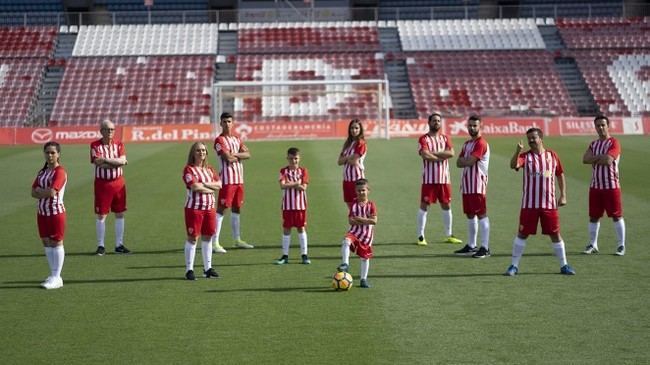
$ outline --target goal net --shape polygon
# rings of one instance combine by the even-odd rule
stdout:
[[[361,80],[349,80],[297,80],[275,81],[224,81],[213,83],[212,98],[212,119],[219,131],[219,116],[223,111],[232,113],[237,124],[245,123],[248,129],[247,133],[249,138],[290,139],[335,138],[347,135],[347,123],[353,119],[360,119],[363,123],[368,137],[389,138],[388,127],[390,108],[390,98],[388,90],[388,80],[375,79]],[[252,132],[261,130],[274,131],[278,133],[266,133],[257,134]],[[301,75],[307,79],[311,75]]]

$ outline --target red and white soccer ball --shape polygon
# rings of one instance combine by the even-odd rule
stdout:
[[[336,272],[333,277],[332,282],[332,286],[335,290],[340,291],[346,291],[351,289],[353,285],[353,276],[346,272]]]

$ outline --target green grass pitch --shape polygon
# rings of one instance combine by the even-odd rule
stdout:
[[[615,239],[611,219],[602,219],[599,255],[587,256],[580,254],[587,241],[587,194],[591,168],[580,163],[589,137],[546,138],[546,146],[557,151],[565,167],[568,186],[568,206],[561,208],[561,222],[570,264],[578,271],[575,277],[561,276],[547,236],[531,236],[520,266],[520,275],[512,278],[501,275],[509,264],[512,240],[517,229],[522,175],[507,168],[517,138],[490,138],[491,150],[488,212],[491,222],[491,258],[480,260],[456,257],[451,253],[460,246],[440,243],[442,226],[439,206],[431,207],[427,227],[428,248],[415,246],[415,221],[419,195],[421,164],[415,139],[370,140],[366,167],[379,217],[369,279],[374,288],[335,292],[329,288],[330,278],[340,260],[340,242],[347,228],[346,210],[341,197],[341,169],[335,163],[342,141],[250,142],[252,157],[246,164],[246,200],[242,216],[242,237],[257,246],[254,250],[231,249],[229,215],[226,216],[221,242],[230,252],[213,260],[222,279],[184,281],[184,241],[183,206],[185,190],[181,178],[190,143],[127,145],[129,164],[125,170],[129,197],[125,241],[133,255],[94,257],[95,233],[92,205],[92,168],[88,161],[88,146],[63,146],[62,161],[69,175],[65,198],[68,215],[63,289],[47,292],[37,286],[49,273],[36,229],[34,200],[29,195],[31,182],[44,160],[39,146],[0,148],[0,197],[0,359],[3,364],[59,363],[63,364],[274,363],[319,364],[348,363],[375,364],[638,364],[650,362],[650,276],[648,239],[650,235],[649,140],[647,136],[620,137],[623,150],[621,169],[628,246],[626,257],[614,257]],[[272,265],[280,255],[280,191],[276,179],[290,145],[302,149],[302,164],[310,170],[308,230],[312,265],[298,265],[297,236],[293,235],[289,266]],[[454,232],[460,239],[466,239],[466,220],[462,214],[458,187],[460,169],[452,168]],[[107,248],[113,252],[113,216],[107,222]],[[352,274],[357,278],[359,266],[357,257],[351,257]],[[197,251],[196,269],[199,273],[203,262]],[[455,143],[458,152],[462,143],[458,138]]]

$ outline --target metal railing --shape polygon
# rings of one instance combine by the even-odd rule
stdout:
[[[620,3],[572,4],[501,6],[467,6],[375,8],[264,8],[231,10],[191,11],[149,11],[89,12],[80,13],[52,12],[0,13],[0,25],[15,25],[19,26],[40,25],[90,25],[196,23],[274,22],[337,21],[357,20],[364,21],[403,20],[423,20],[446,19],[510,18],[611,17],[650,16],[650,4],[645,2],[633,3]]]

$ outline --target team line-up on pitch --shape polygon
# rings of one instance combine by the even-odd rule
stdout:
[[[196,280],[194,265],[196,250],[200,238],[203,263],[203,276],[208,279],[219,277],[211,262],[213,253],[227,253],[219,241],[225,211],[230,208],[232,233],[235,247],[250,249],[255,247],[240,238],[240,214],[244,199],[243,161],[251,157],[249,149],[234,132],[234,119],[229,112],[220,115],[221,134],[213,141],[220,164],[218,174],[208,163],[208,148],[202,141],[192,144],[183,173],[183,180],[186,186],[185,216],[186,238],[184,252],[186,268],[185,279]],[[562,164],[557,154],[544,146],[542,129],[530,128],[526,133],[527,150],[519,141],[510,162],[510,168],[523,171],[523,189],[518,231],[513,242],[511,263],[503,275],[512,276],[517,275],[528,235],[535,234],[540,223],[542,234],[550,236],[553,250],[560,263],[560,274],[575,276],[576,272],[567,262],[565,247],[560,231],[558,207],[566,205],[566,183]],[[342,263],[337,267],[337,272],[349,272],[351,251],[360,257],[360,287],[369,289],[368,273],[373,251],[374,227],[377,223],[377,210],[373,201],[369,199],[370,185],[365,176],[364,160],[367,153],[363,123],[354,118],[348,125],[348,134],[338,158],[338,164],[343,167],[343,198],[349,209],[348,219],[350,227],[341,244]],[[625,253],[625,223],[623,218],[619,178],[620,144],[609,132],[610,122],[605,115],[597,115],[593,123],[598,138],[591,142],[583,157],[583,163],[593,166],[589,195],[589,242],[583,252],[589,254],[598,253],[598,236],[601,218],[605,213],[612,218],[618,242],[615,254],[622,257]],[[454,253],[480,259],[490,256],[489,240],[490,226],[486,204],[490,150],[488,142],[481,134],[481,117],[473,115],[467,119],[466,126],[470,138],[464,143],[456,160],[456,167],[462,168],[461,185],[463,211],[467,218],[468,243]],[[109,119],[100,123],[101,138],[90,144],[90,161],[95,165],[94,196],[97,243],[96,255],[106,254],[104,241],[106,216],[112,211],[115,215],[115,253],[128,255],[131,251],[124,246],[124,213],[126,209],[126,189],[122,171],[127,162],[124,144],[113,138],[116,126]],[[63,287],[61,275],[65,254],[63,246],[66,218],[63,199],[68,175],[60,162],[61,148],[59,143],[52,141],[43,146],[45,163],[32,184],[32,197],[38,200],[37,224],[51,273],[41,285],[48,290]],[[428,117],[429,131],[419,138],[419,153],[423,162],[420,206],[417,215],[417,245],[426,246],[425,231],[429,205],[438,203],[441,207],[443,224],[447,243],[463,244],[452,233],[451,188],[449,164],[455,154],[451,139],[442,132],[442,114],[435,112]],[[292,146],[287,152],[287,165],[281,169],[278,180],[283,193],[282,206],[283,229],[282,256],[274,263],[281,265],[289,263],[290,232],[293,227],[297,229],[302,264],[310,264],[306,226],[308,170],[300,164],[300,150]]]

